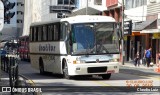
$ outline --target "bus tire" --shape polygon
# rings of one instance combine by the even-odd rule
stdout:
[[[44,68],[43,61],[41,58],[39,61],[39,66],[40,74],[43,75],[45,74]]]
[[[101,75],[103,79],[108,79],[106,80],[110,79],[111,75],[111,73],[109,74],[105,74]]]
[[[67,79],[71,79],[71,76],[68,75],[68,67],[66,61],[64,61],[63,72],[63,77]]]

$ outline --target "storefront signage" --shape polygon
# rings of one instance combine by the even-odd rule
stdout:
[[[153,36],[154,39],[160,39],[160,33],[154,33]]]

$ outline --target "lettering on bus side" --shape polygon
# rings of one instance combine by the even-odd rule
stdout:
[[[46,55],[42,57],[43,59],[51,61],[52,59],[55,63],[55,56],[51,55]]]
[[[39,51],[55,51],[56,48],[57,47],[49,44],[41,45],[40,43],[39,47]]]

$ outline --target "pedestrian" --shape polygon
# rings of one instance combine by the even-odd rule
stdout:
[[[134,65],[137,66],[137,64],[139,68],[140,62],[140,56],[138,51],[136,54],[135,61],[134,59],[135,63]]]
[[[152,48],[151,47],[147,50],[146,51],[145,55],[146,59],[147,67],[149,67],[151,62],[151,52]]]

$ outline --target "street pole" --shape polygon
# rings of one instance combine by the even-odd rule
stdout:
[[[86,15],[88,15],[88,0],[87,0],[86,7]]]
[[[122,65],[124,65],[124,53],[125,55],[124,50],[124,0],[122,0],[122,37],[121,41],[122,47],[121,46],[122,50]]]

